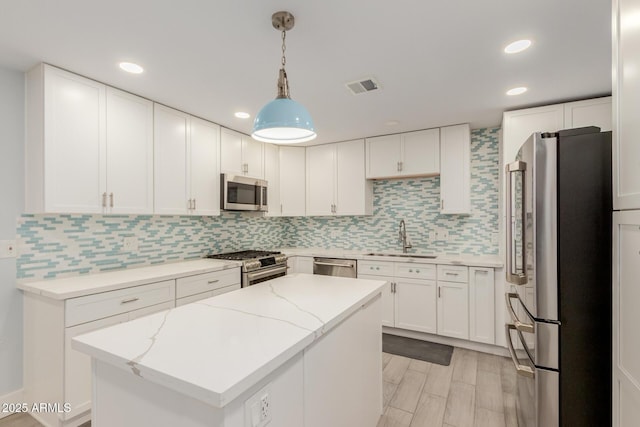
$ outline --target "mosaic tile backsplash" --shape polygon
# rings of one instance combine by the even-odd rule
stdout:
[[[492,242],[492,234],[498,232],[498,193],[499,183],[498,128],[472,130],[471,153],[471,215],[439,215],[439,177],[374,181],[374,215],[366,217],[325,217],[269,218],[247,213],[224,213],[218,217],[128,215],[22,215],[18,220],[17,230],[19,254],[17,261],[17,276],[22,282],[106,271],[197,258],[207,253],[250,249],[270,249],[284,246],[353,249],[380,251],[402,249],[398,239],[399,219],[405,219],[408,235],[414,250],[445,254],[493,255],[498,253],[498,244]],[[138,252],[123,251],[122,238],[136,235],[139,245]],[[447,229],[450,241],[429,239],[429,234],[438,229]]]

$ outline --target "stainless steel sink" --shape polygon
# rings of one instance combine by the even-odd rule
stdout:
[[[389,253],[366,253],[365,256],[381,256],[396,257],[413,258],[434,259],[438,257],[435,255],[425,255],[413,254],[405,253],[407,254]]]

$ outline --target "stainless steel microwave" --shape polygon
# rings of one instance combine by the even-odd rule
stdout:
[[[267,181],[254,178],[223,173],[221,176],[221,189],[220,193],[221,197],[221,209],[229,211],[267,211]]]

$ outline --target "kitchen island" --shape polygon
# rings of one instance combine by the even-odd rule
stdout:
[[[89,354],[93,361],[93,426],[201,426],[238,427],[271,425],[284,427],[347,426],[375,427],[382,410],[381,349],[381,314],[380,297],[385,281],[294,274],[73,338],[72,346],[79,351]]]

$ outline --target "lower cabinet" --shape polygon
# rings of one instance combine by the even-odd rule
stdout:
[[[90,419],[92,386],[90,357],[73,349],[70,342],[76,336],[172,308],[176,306],[240,288],[240,272],[238,268],[155,282],[63,300],[56,300],[28,292],[24,292],[24,394],[26,403],[69,403],[70,411],[60,413],[46,412],[31,414],[45,426],[68,427],[79,426]]]
[[[494,268],[392,262],[380,261],[358,261],[358,278],[388,281],[382,294],[383,326],[392,327],[491,344],[495,344]]]
[[[313,268],[314,258],[309,256],[289,256],[287,262],[287,266],[289,269],[288,274],[299,273],[309,274],[313,274]]]

